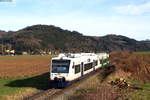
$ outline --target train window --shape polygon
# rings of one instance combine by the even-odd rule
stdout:
[[[96,60],[94,60],[93,63],[93,67],[98,65],[98,61]]]
[[[52,73],[69,73],[69,70],[70,60],[53,60],[52,63]]]
[[[75,66],[73,61],[73,65],[72,68],[76,67]]]
[[[103,59],[100,59],[100,64],[104,63],[103,62]]]
[[[80,72],[80,65],[75,65],[75,74]]]
[[[98,65],[98,61],[96,59],[95,64],[96,67]]]
[[[68,73],[69,71],[69,66],[63,65],[53,65],[52,68],[52,72],[55,73]]]
[[[108,62],[107,61],[107,59],[104,59],[104,63]]]
[[[103,60],[103,63],[106,63],[108,60],[108,58],[107,58]]]
[[[106,63],[107,63],[108,59],[107,57],[106,59],[102,59],[100,60],[101,64]]]
[[[84,67],[84,71],[91,69],[93,67],[93,63],[87,63],[89,64],[85,64]]]

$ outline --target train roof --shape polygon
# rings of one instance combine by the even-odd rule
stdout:
[[[91,53],[69,53],[65,54],[60,54],[56,57],[52,58],[52,60],[57,60],[62,59],[67,60],[80,59],[84,59],[95,58],[99,57],[100,58],[104,57],[108,57],[110,56],[106,53],[97,53],[99,54]]]

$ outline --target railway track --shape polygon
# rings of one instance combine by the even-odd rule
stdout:
[[[32,96],[22,99],[24,100],[48,100],[48,98],[55,94],[57,92],[61,91],[61,89],[50,89],[46,90],[43,90],[37,93]]]
[[[89,74],[89,75],[82,79],[67,87],[62,89],[54,89],[54,88],[46,90],[43,90],[36,94],[32,96],[28,97],[22,100],[64,100],[64,97],[66,97],[70,94],[72,93],[72,95],[74,91],[82,87],[82,83],[89,79],[91,77],[99,75],[103,70],[99,70],[101,69],[98,70],[95,72]]]

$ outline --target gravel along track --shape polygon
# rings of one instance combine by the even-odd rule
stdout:
[[[51,97],[51,98],[46,99],[49,100],[68,100],[68,98],[74,94],[76,90],[78,90],[86,86],[86,84],[90,82],[99,75],[100,71],[100,70],[96,72],[91,74],[87,77],[86,77],[83,79],[79,81],[78,81],[75,83],[69,86],[61,91],[58,92],[52,96]]]
[[[26,98],[23,100],[48,100],[48,97],[50,97],[56,93],[57,92],[61,90],[62,89],[48,89],[50,90],[41,91],[37,93],[32,96]]]
[[[26,100],[67,100],[69,96],[73,95],[73,93],[77,90],[81,88],[87,83],[93,81],[91,80],[95,78],[103,71],[101,70],[97,70],[97,71],[88,75],[88,77],[86,77],[80,80],[69,86],[65,88],[59,89],[51,89],[43,91],[40,92],[30,97],[23,99]]]

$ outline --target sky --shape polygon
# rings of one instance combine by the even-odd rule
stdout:
[[[12,0],[12,2],[3,2],[7,0],[0,0],[0,30],[11,31],[9,30],[16,31],[23,28],[24,28],[28,26],[39,24],[53,25],[66,29],[73,31],[74,30],[79,32],[85,35],[94,36],[103,36],[108,34],[112,34],[123,35],[137,40],[141,40],[150,39],[150,0]]]

